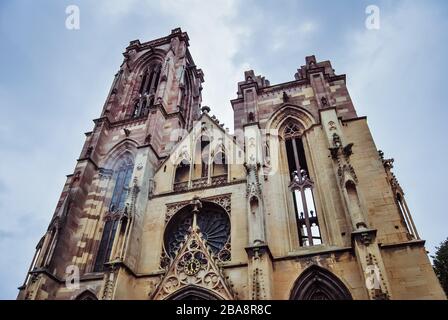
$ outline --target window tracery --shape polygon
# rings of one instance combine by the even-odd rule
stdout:
[[[110,257],[114,241],[115,236],[119,222],[120,215],[118,213],[125,210],[125,202],[130,191],[130,185],[134,164],[130,159],[125,159],[120,162],[120,164],[115,172],[115,183],[111,200],[109,207],[109,210],[105,218],[105,222],[101,239],[96,258],[94,266],[94,271],[102,271],[104,267],[104,263],[108,261]]]
[[[224,195],[218,197],[212,198],[202,202],[204,205],[199,211],[197,215],[197,224],[203,238],[212,254],[216,256],[219,261],[228,261],[231,257],[230,234],[230,221],[229,217],[230,211],[230,195]],[[164,236],[164,247],[161,259],[161,264],[162,268],[166,268],[172,259],[176,256],[176,252],[180,249],[185,238],[189,233],[193,224],[193,218],[192,205],[188,202],[169,205],[166,219],[167,223]]]
[[[294,121],[288,121],[283,129],[283,136],[285,143],[288,166],[292,178],[289,187],[292,193],[299,239],[300,246],[310,246],[322,244],[322,240],[317,213],[316,212],[314,197],[313,193],[314,183],[308,174],[308,168],[301,136],[302,132],[300,125]]]
[[[149,110],[154,104],[161,73],[161,64],[157,64],[147,68],[144,72],[141,78],[140,88],[138,92],[138,97],[135,101],[133,107],[132,118],[136,118],[147,115]]]

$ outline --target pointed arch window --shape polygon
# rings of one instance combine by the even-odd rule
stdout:
[[[227,157],[223,151],[219,151],[214,157],[213,162],[212,175],[214,176],[227,175],[228,169]]]
[[[185,159],[184,159],[177,165],[175,173],[173,190],[176,191],[183,191],[187,189],[188,189],[188,185],[190,170],[190,163]]]
[[[308,168],[305,155],[303,143],[301,135],[302,131],[299,124],[291,121],[284,126],[283,133],[283,137],[285,141],[285,145],[289,172],[291,177],[291,182],[289,186],[292,193],[299,239],[300,246],[310,246],[322,244],[322,240],[317,213],[316,212],[314,197],[313,193],[314,183],[308,174]]]
[[[121,163],[115,173],[115,183],[110,205],[109,208],[109,213],[115,213],[119,212],[125,208],[125,202],[130,189],[130,182],[134,165],[129,159],[125,159]],[[109,214],[104,225],[103,233],[95,262],[94,269],[95,272],[103,271],[104,265],[110,258],[111,253],[114,240],[119,221],[119,216]]]
[[[156,64],[146,69],[145,74],[143,75],[139,93],[143,95],[147,94],[149,95],[153,95],[156,93],[160,77],[161,70],[161,66],[160,64]]]
[[[143,73],[139,91],[139,97],[134,105],[134,109],[131,117],[135,118],[147,115],[149,108],[154,105],[155,97],[157,90],[159,82],[161,70],[161,64],[157,64],[147,68]]]

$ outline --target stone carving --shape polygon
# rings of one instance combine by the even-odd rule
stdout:
[[[331,121],[328,122],[329,131],[337,130],[337,128],[335,122]]]
[[[244,163],[247,173],[247,183],[246,196],[249,200],[250,199],[254,196],[258,198],[260,198],[262,193],[261,186],[259,179],[259,175],[258,172],[260,168],[260,163],[254,164],[250,164]]]
[[[208,202],[211,202],[216,204],[223,208],[230,217],[231,213],[231,194],[225,194],[212,197],[199,199],[200,198],[195,198],[191,201],[186,201],[170,204],[167,205],[167,210],[165,216],[165,227],[167,224],[174,215],[188,205],[194,205],[193,201]],[[230,241],[231,241],[230,237],[221,249],[216,255],[217,259],[221,262],[229,261],[231,257],[231,246]],[[164,247],[162,245],[162,253],[160,259],[160,265],[162,269],[166,269],[171,263],[171,259],[166,252]]]
[[[398,180],[393,172],[392,172],[394,160],[393,158],[388,159],[384,159],[384,155],[383,151],[379,150],[378,152],[381,160],[385,169],[393,193],[396,194],[404,195],[404,192],[399,183]]]
[[[222,194],[224,195],[220,195],[206,198],[201,198],[201,202],[202,201],[212,202],[222,207],[229,215],[230,217],[231,213],[231,194]],[[188,201],[183,201],[181,202],[174,203],[170,204],[167,204],[167,210],[165,216],[165,224],[170,220],[173,215],[184,207],[190,204],[192,202]]]
[[[358,184],[358,179],[354,169],[350,162],[350,157],[353,153],[352,148],[354,144],[350,143],[344,146],[343,145],[341,138],[335,131],[332,137],[333,142],[333,146],[329,148],[331,158],[337,162],[337,174],[341,187],[343,187],[346,181],[351,180]]]
[[[369,287],[370,295],[374,300],[389,300],[390,296],[388,290],[385,280],[378,263],[377,259],[374,254],[368,253],[366,257],[367,262],[366,275],[368,276],[367,279],[371,283],[367,286]]]
[[[350,163],[346,163],[344,164],[339,166],[338,169],[338,175],[340,179],[341,185],[342,186],[344,185],[345,181],[349,180],[353,180],[356,183],[358,183],[358,179],[354,169]],[[347,178],[351,178],[352,179],[347,179]]]
[[[112,300],[113,296],[113,293],[117,275],[116,273],[116,269],[115,265],[111,264],[108,271],[104,275],[104,287],[102,296],[102,300]]]
[[[284,91],[283,90],[282,99],[284,103],[287,103],[289,100],[289,98],[288,94]]]
[[[199,228],[193,224],[189,234],[177,255],[170,265],[165,275],[152,294],[150,299],[163,299],[180,289],[187,286],[192,285],[198,286],[214,292],[225,299],[235,299],[235,295],[230,284],[218,264],[218,260],[209,250],[204,239],[202,237]]]
[[[341,142],[340,136],[336,133],[334,133],[333,136],[333,143],[334,147],[338,147],[337,148],[341,147],[342,143]]]

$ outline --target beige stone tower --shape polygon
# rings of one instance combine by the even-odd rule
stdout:
[[[175,28],[169,36],[144,43],[132,41],[124,54],[124,61],[116,76],[100,117],[94,121],[93,131],[86,133],[86,141],[73,173],[68,177],[48,230],[37,246],[37,250],[24,283],[19,289],[18,299],[445,299],[412,219],[401,188],[391,170],[393,160],[385,159],[374,143],[365,118],[357,115],[347,90],[345,76],[336,74],[329,61],[317,62],[314,56],[306,57],[306,64],[298,70],[293,81],[271,86],[268,80],[249,71],[238,85],[237,98],[231,101],[234,113],[234,134],[229,133],[201,102],[203,72],[196,67],[188,49],[188,34]]]

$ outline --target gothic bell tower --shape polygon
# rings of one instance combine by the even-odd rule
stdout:
[[[190,130],[200,114],[201,93],[204,76],[201,69],[197,68],[188,49],[189,39],[187,34],[177,27],[168,36],[143,43],[138,40],[131,41],[124,54],[124,60],[114,79],[100,117],[94,120],[94,129],[86,134],[86,139],[73,173],[68,176],[54,214],[47,231],[36,247],[36,253],[24,283],[20,288],[19,299],[39,299],[74,298],[63,293],[68,270],[75,270],[73,275],[80,275],[81,282],[87,276],[101,292],[96,293],[97,298],[109,299],[114,295],[115,281],[120,281],[120,274],[136,266],[141,243],[142,223],[148,197],[154,190],[154,174],[163,159],[167,157],[184,132]]]

